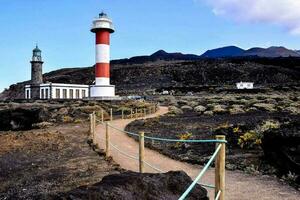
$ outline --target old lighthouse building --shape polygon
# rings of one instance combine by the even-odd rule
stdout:
[[[81,99],[85,98],[89,96],[89,85],[70,84],[56,83],[49,83],[51,82],[43,83],[42,68],[43,62],[42,60],[41,51],[37,46],[33,51],[32,60],[30,61],[31,65],[31,78],[30,85],[25,85],[25,99]]]

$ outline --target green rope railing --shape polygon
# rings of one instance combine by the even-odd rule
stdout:
[[[197,183],[204,187],[212,189],[214,189],[216,187],[213,185],[201,183]]]
[[[221,194],[221,190],[219,190],[215,198],[215,200],[219,200]]]
[[[146,139],[157,141],[173,142],[177,142],[192,143],[227,143],[227,141],[225,140],[218,140],[214,139],[208,140],[186,140],[174,139],[162,138],[156,137],[144,136],[145,140]],[[133,136],[139,137],[139,134],[138,134],[131,132],[125,131],[115,127],[109,124],[108,125],[108,126],[114,129],[119,131],[130,135]]]
[[[131,155],[123,151],[116,146],[110,142],[109,142],[112,147],[122,154],[132,159],[137,160],[140,158]]]
[[[212,162],[215,158],[220,150],[222,145],[220,143],[219,145],[214,153],[210,159],[206,164],[199,174],[192,183],[187,189],[181,196],[179,199],[180,200],[184,200],[191,191],[202,177],[207,170],[211,164]]]

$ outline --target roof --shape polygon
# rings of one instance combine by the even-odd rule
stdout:
[[[33,52],[40,52],[42,51],[38,48],[37,44],[36,46],[33,50]]]

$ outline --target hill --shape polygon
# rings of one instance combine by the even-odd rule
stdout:
[[[132,58],[127,58],[123,59],[115,60],[112,61],[112,64],[136,64],[140,63],[151,62],[159,60],[169,61],[176,60],[197,60],[201,59],[201,57],[197,55],[191,54],[185,54],[177,52],[175,53],[167,53],[167,52],[163,50],[160,50],[156,52],[148,56],[149,55],[130,57]]]
[[[243,53],[243,56],[250,56],[267,57],[299,57],[300,55],[299,53],[293,50],[290,50],[284,47],[270,47],[265,49],[263,48],[252,48],[248,50]]]
[[[206,58],[216,58],[231,57],[235,57],[242,56],[242,54],[246,51],[238,47],[234,46],[226,46],[228,47],[224,47],[211,50],[206,51],[205,53],[201,55],[201,57]]]
[[[209,50],[202,54],[201,57],[206,58],[210,58],[239,57],[264,57],[268,58],[285,57],[300,57],[300,53],[297,51],[291,50],[284,47],[277,47],[261,48],[257,47],[251,48],[247,50],[244,50],[238,47],[234,46],[229,46],[225,47]]]
[[[252,58],[211,59],[191,60],[171,60],[167,61],[163,60],[149,61],[142,63],[131,63],[118,60],[112,62],[111,69],[111,83],[116,85],[116,89],[119,94],[142,94],[146,91],[160,90],[166,88],[174,88],[191,91],[209,87],[234,87],[235,83],[239,81],[249,81],[254,82],[256,86],[276,87],[277,86],[282,87],[300,84],[300,58]],[[84,68],[69,68],[57,70],[49,73],[44,74],[44,78],[45,82],[91,84],[94,79],[94,67],[86,67]],[[22,82],[11,86],[0,95],[0,99],[13,98],[24,98],[24,85],[29,82]]]

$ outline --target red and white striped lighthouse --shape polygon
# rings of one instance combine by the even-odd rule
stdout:
[[[102,12],[99,16],[99,18],[97,18],[93,21],[93,25],[91,31],[96,34],[96,50],[95,81],[95,85],[90,86],[90,97],[111,97],[115,96],[115,86],[110,84],[110,34],[114,32],[114,29],[112,21],[106,14]]]

